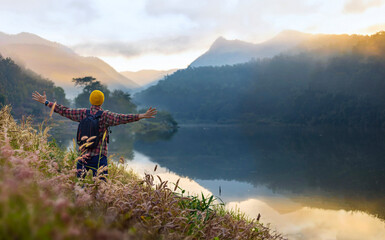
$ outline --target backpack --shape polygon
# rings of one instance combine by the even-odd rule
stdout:
[[[86,117],[80,121],[78,128],[77,135],[77,142],[79,146],[81,146],[85,143],[86,143],[87,139],[93,136],[96,136],[96,138],[89,142],[93,142],[90,146],[86,147],[89,149],[96,148],[100,140],[99,124],[99,120],[103,112],[104,111],[99,111],[94,115],[90,114],[90,110],[86,110]],[[81,140],[83,136],[87,136],[88,138],[84,140]]]

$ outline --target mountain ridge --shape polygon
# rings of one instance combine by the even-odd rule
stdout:
[[[193,61],[189,67],[212,66],[232,65],[247,62],[253,59],[272,57],[278,54],[286,51],[294,47],[302,42],[312,38],[314,35],[308,33],[304,33],[292,30],[284,30],[269,40],[259,43],[252,43],[236,39],[234,40],[228,40],[221,36],[216,39],[208,50],[202,55]]]
[[[25,32],[13,35],[0,32],[0,53],[5,57],[11,57],[19,64],[51,80],[56,84],[64,88],[70,97],[74,97],[74,93],[79,91],[73,85],[72,78],[88,76],[92,76],[113,89],[122,89],[127,91],[140,86],[138,84],[119,73],[112,67],[102,60],[96,57],[87,57],[81,56],[68,47],[59,43],[53,42],[43,38],[35,34]]]

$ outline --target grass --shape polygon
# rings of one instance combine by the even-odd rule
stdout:
[[[106,182],[89,174],[83,179],[76,177],[76,161],[79,156],[74,142],[74,148],[68,151],[61,150],[54,141],[47,141],[49,129],[42,124],[38,131],[31,128],[31,118],[24,119],[19,125],[15,122],[10,113],[10,107],[4,106],[0,112],[0,239],[218,239],[283,239],[280,235],[274,233],[268,228],[254,219],[248,219],[242,214],[225,210],[223,204],[214,204],[214,196],[184,196],[184,190],[180,195],[174,191],[178,188],[178,182],[172,190],[169,182],[160,180],[156,185],[153,175],[146,175],[142,180],[132,170],[128,171],[123,164],[109,160],[109,175]]]

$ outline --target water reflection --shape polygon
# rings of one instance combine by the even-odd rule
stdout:
[[[205,196],[213,194],[210,191],[203,187],[195,181],[187,177],[182,177],[172,172],[168,169],[159,165],[159,163],[151,161],[148,157],[138,152],[134,151],[134,159],[126,161],[126,167],[131,169],[135,172],[140,176],[144,177],[145,174],[150,174],[159,176],[163,181],[168,181],[168,187],[172,189],[175,185],[175,184],[180,178],[178,185],[180,188],[177,192],[181,193],[181,189],[186,189],[186,195],[200,195],[202,192]],[[155,177],[154,179],[155,183],[160,183],[159,179]],[[157,164],[158,166],[155,172],[154,169]]]
[[[330,210],[300,206],[295,204],[292,211],[285,213],[276,210],[281,206],[285,209],[289,205],[293,204],[290,200],[286,200],[283,198],[272,199],[266,198],[262,200],[258,199],[250,199],[238,202],[231,202],[226,205],[230,208],[237,207],[243,211],[247,212],[252,217],[257,217],[259,212],[263,217],[262,222],[269,222],[273,223],[271,226],[281,232],[290,239],[295,240],[309,239],[316,240],[332,240],[336,239],[353,240],[379,240],[384,239],[385,233],[385,223],[379,219],[365,213],[358,211]],[[274,207],[271,207],[271,202],[274,202]]]
[[[135,149],[145,154],[178,174],[196,179],[213,180],[217,179],[232,180],[250,183],[253,187],[266,186],[274,192],[282,194],[312,207],[331,207],[332,209],[361,210],[385,218],[385,211],[383,201],[385,197],[385,166],[383,160],[385,153],[385,137],[378,133],[332,130],[334,131],[294,128],[268,127],[249,129],[245,129],[233,127],[193,127],[183,128],[169,141],[148,142],[144,139],[134,142]],[[325,201],[334,203],[326,206]]]
[[[218,184],[223,187],[222,198],[226,203],[227,209],[239,209],[244,212],[249,216],[255,218],[261,213],[263,223],[272,223],[271,227],[276,230],[285,234],[289,239],[298,240],[306,239],[321,240],[343,239],[348,240],[359,240],[363,239],[382,240],[385,235],[385,223],[381,220],[370,215],[359,211],[329,210],[308,207],[281,194],[275,192],[264,186],[255,187],[251,184],[232,180],[192,180],[186,177],[181,177],[164,167],[159,166],[155,174],[159,175],[162,179],[174,183],[180,178],[180,186],[185,189],[189,189],[191,194],[200,194],[202,191],[205,195],[216,194]],[[136,172],[143,175],[146,173],[154,174],[153,170],[155,165],[160,163],[151,161],[148,157],[138,152],[134,152],[134,159],[127,163],[127,167],[131,168]]]

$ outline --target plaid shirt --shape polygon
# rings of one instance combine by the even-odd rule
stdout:
[[[108,127],[127,123],[137,121],[139,120],[139,114],[120,114],[111,112],[107,110],[105,111],[99,106],[92,105],[90,109],[90,114],[96,114],[100,110],[104,111],[99,120],[99,131],[102,136],[105,131],[108,131]],[[72,109],[56,103],[54,111],[59,114],[74,121],[79,122],[85,118],[86,118],[86,108],[76,109]],[[102,137],[101,137],[97,147],[91,149],[87,149],[84,155],[89,154],[90,157],[95,156],[100,154],[100,145],[102,145],[101,156],[102,155],[107,156],[108,151],[107,136],[104,141],[103,146],[102,143]],[[55,103],[49,102],[47,106],[51,108]]]

